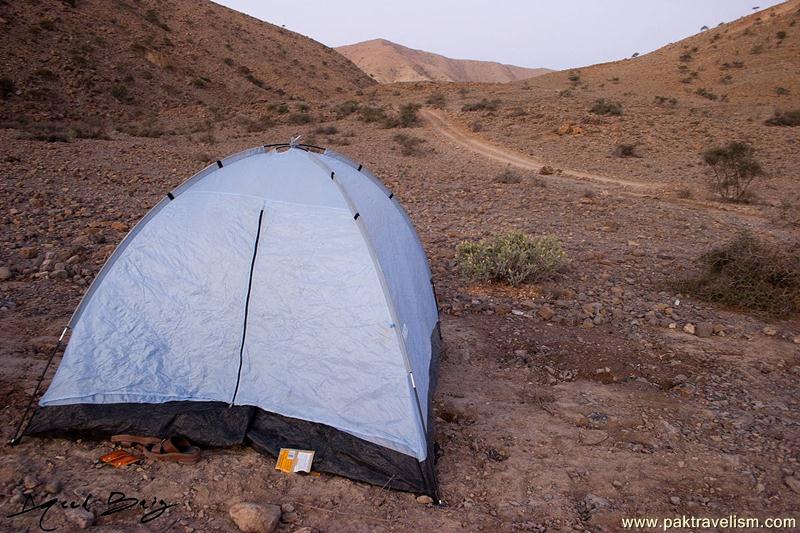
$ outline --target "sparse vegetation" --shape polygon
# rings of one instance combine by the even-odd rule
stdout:
[[[637,150],[638,143],[634,143],[630,144],[626,143],[620,143],[622,144],[617,144],[614,150],[614,155],[618,157],[624,158],[635,157],[641,157]]]
[[[468,112],[477,111],[496,111],[502,101],[498,99],[489,100],[484,97],[481,101],[468,104],[464,104],[462,107],[462,111]]]
[[[744,63],[741,61],[737,60],[737,61],[723,63],[720,68],[724,70],[727,69],[731,69],[735,68],[739,69],[744,67]]]
[[[148,9],[145,15],[145,20],[159,27],[168,32],[171,31],[169,26],[161,20],[157,12],[152,9]]]
[[[359,110],[360,106],[358,102],[353,100],[349,100],[339,104],[334,108],[334,112],[338,120],[349,116]]]
[[[421,146],[425,141],[423,139],[402,133],[398,133],[393,138],[396,143],[400,145],[402,155],[407,156],[419,155],[422,153]]]
[[[621,103],[601,98],[595,101],[594,105],[588,110],[592,113],[600,115],[609,115],[618,116],[623,114],[623,109]]]
[[[677,103],[677,99],[673,97],[655,96],[654,100],[658,105],[662,105],[675,106]]]
[[[703,153],[703,161],[712,169],[711,189],[727,201],[740,202],[748,201],[751,197],[750,187],[757,178],[763,175],[763,171],[755,156],[755,149],[747,143],[741,142],[732,142],[725,146],[712,148]]]
[[[507,169],[495,178],[495,182],[505,184],[516,184],[521,182],[521,177],[514,173],[509,169]]]
[[[787,36],[787,35],[786,31],[778,31],[776,34],[776,36],[779,41],[783,41]]]
[[[238,115],[236,118],[236,122],[244,128],[247,132],[251,133],[260,132],[275,126],[275,122],[271,117],[267,116],[255,118],[245,115]]]
[[[288,123],[297,125],[306,124],[313,122],[313,117],[309,113],[305,112],[297,112],[290,115],[287,119]]]
[[[792,127],[800,125],[800,109],[790,111],[776,110],[771,118],[765,121],[765,124],[772,126],[779,126]]]
[[[553,278],[558,272],[568,264],[568,259],[559,240],[552,236],[532,236],[519,232],[513,232],[503,236],[499,236],[477,242],[463,242],[457,246],[456,264],[463,275],[473,281],[498,281],[516,285],[528,282],[538,282]]]
[[[445,95],[441,92],[435,92],[430,94],[425,103],[433,107],[441,109],[445,107],[446,103]]]
[[[701,256],[698,261],[702,271],[695,278],[682,282],[681,290],[694,294],[703,299],[726,305],[764,312],[777,316],[786,316],[800,311],[800,244],[794,243],[786,248],[765,242],[750,232],[744,232],[722,245]]]
[[[360,108],[359,113],[359,119],[364,122],[371,123],[386,120],[386,113],[384,109],[380,107],[375,107],[365,106]]]
[[[314,130],[314,134],[335,135],[338,131],[338,127],[331,125],[325,126],[320,126]]]
[[[786,96],[790,94],[790,92],[787,88],[783,87],[776,87],[775,89],[775,93],[780,96]]]
[[[696,94],[705,98],[713,101],[718,99],[720,97],[714,93],[704,88],[699,88],[695,90],[695,94]]]

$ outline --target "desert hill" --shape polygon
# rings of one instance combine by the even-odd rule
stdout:
[[[412,49],[381,38],[339,47],[335,49],[352,61],[368,74],[381,83],[424,81],[469,82],[506,82],[530,78],[544,74],[550,70],[541,68],[527,68],[487,61],[453,59],[438,54]]]
[[[334,95],[370,86],[374,82],[338,53],[316,41],[205,0],[120,0],[109,2],[101,0],[45,1],[37,2],[0,2],[0,49],[2,53],[2,117],[3,122],[60,120],[159,119],[178,123],[189,117],[215,121],[242,104],[284,106],[293,111],[302,103],[322,100]]]
[[[693,94],[710,100],[737,97],[769,99],[775,96],[800,95],[800,27],[796,24],[800,16],[800,2],[793,0],[728,23],[722,24],[639,57],[550,74],[536,80],[538,86],[562,89],[571,86],[578,90],[585,86],[604,85],[621,93],[633,91],[640,93],[674,96],[678,94]]]

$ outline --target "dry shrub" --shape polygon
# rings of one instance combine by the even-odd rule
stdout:
[[[520,176],[507,169],[496,177],[495,182],[499,183],[508,184],[516,184],[521,182]]]
[[[394,136],[394,140],[401,146],[401,155],[408,156],[419,155],[422,153],[421,146],[425,141],[424,140],[407,134],[399,133]]]
[[[425,103],[436,108],[443,109],[446,104],[446,100],[445,95],[441,92],[435,92],[430,94]]]
[[[366,106],[360,108],[359,113],[359,118],[362,122],[371,123],[386,120],[386,113],[384,109],[380,107],[374,107]]]
[[[763,171],[755,156],[755,149],[747,143],[741,142],[732,142],[725,146],[712,148],[703,152],[703,161],[712,169],[713,175],[711,179],[711,189],[727,201],[740,202],[747,202],[752,196],[750,188],[755,179],[763,175]]]
[[[462,242],[457,246],[456,264],[463,275],[472,281],[500,281],[515,285],[527,282],[537,282],[552,278],[569,262],[559,240],[553,236],[532,236],[519,232],[513,232],[503,236],[499,236],[477,242]]]
[[[601,98],[595,101],[594,105],[588,110],[592,113],[600,115],[609,115],[618,116],[623,114],[623,109],[621,103]]]
[[[616,146],[614,150],[614,155],[618,157],[624,158],[637,157],[641,157],[637,150],[638,143],[629,144],[625,143],[621,143]]]
[[[499,106],[501,102],[499,99],[489,100],[484,98],[478,102],[473,103],[469,104],[464,104],[462,107],[462,111],[470,112],[473,111],[495,111]]]
[[[749,231],[740,234],[727,243],[713,249],[700,257],[698,261],[702,270],[697,277],[683,282],[682,289],[705,300],[746,309],[765,312],[775,316],[785,316],[800,312],[800,242],[784,248],[765,242]]]
[[[341,119],[346,117],[354,113],[359,110],[360,106],[358,102],[354,100],[348,100],[336,106],[334,109],[337,119]]]
[[[773,117],[764,122],[768,125],[773,126],[785,126],[792,127],[800,125],[800,110],[786,111],[776,110]]]

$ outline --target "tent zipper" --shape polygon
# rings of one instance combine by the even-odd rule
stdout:
[[[246,340],[247,324],[253,277],[255,264],[258,251],[258,247],[262,225],[264,210],[262,207],[259,215],[257,232],[254,245],[249,274],[248,287],[245,303],[244,318],[243,322],[242,335],[239,354],[239,362],[235,389],[230,404],[231,408],[234,404],[239,388],[243,363],[243,352]]]

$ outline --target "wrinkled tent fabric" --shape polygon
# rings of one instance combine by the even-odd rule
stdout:
[[[116,250],[86,294],[70,322],[71,336],[64,357],[27,430],[27,434],[100,437],[123,431],[163,435],[180,433],[206,445],[228,445],[246,441],[273,455],[283,446],[317,449],[316,468],[388,487],[435,494],[430,406],[439,343],[438,314],[428,263],[418,236],[399,203],[374,175],[339,154],[296,147],[280,150],[263,147],[242,152],[212,165],[171,192],[144,217]]]

